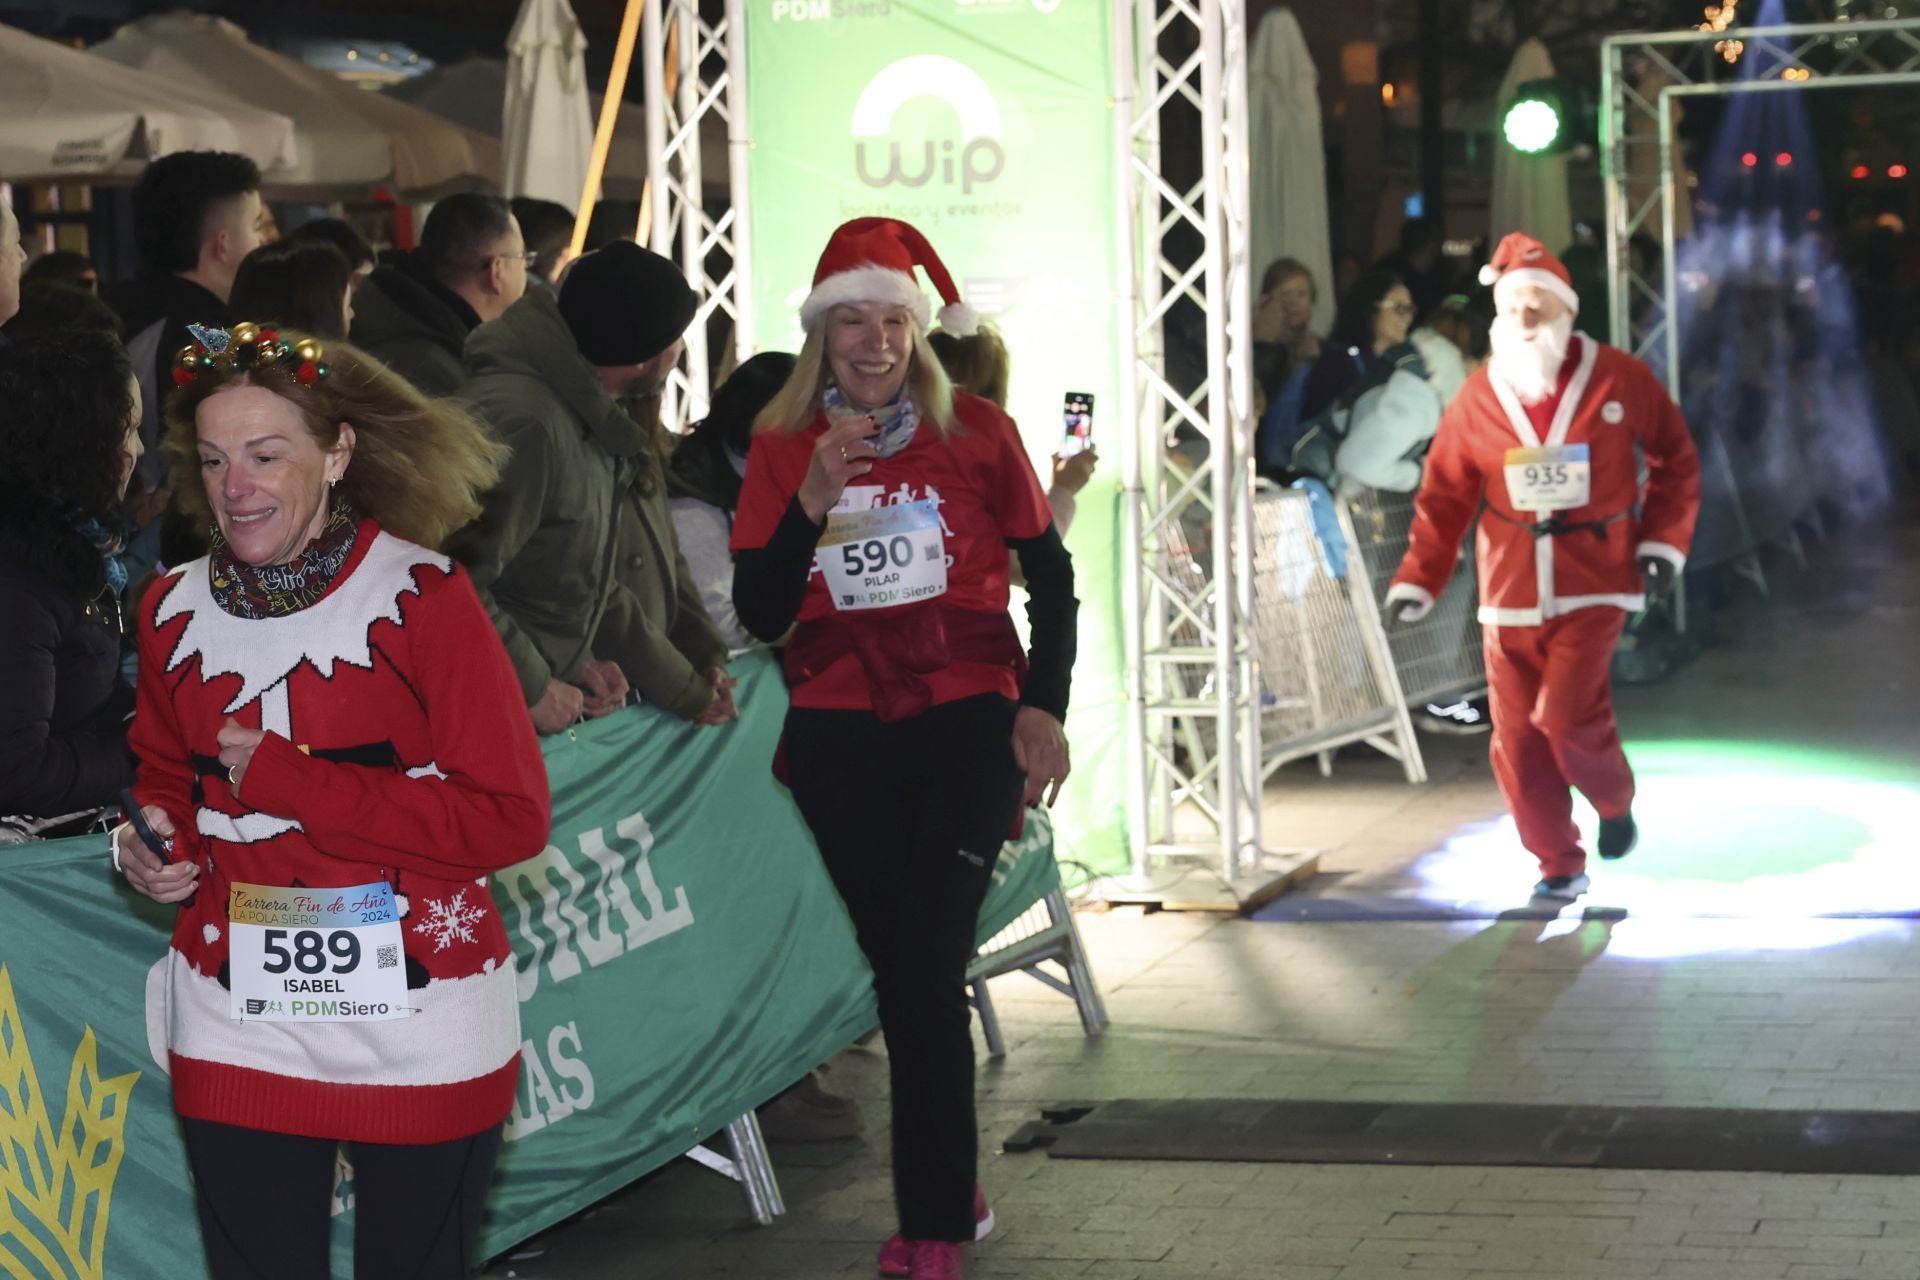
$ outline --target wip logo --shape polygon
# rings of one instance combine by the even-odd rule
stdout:
[[[967,194],[1000,176],[1006,164],[999,105],[983,78],[969,66],[942,55],[914,55],[890,64],[877,73],[862,91],[854,107],[851,126],[857,175],[863,184],[877,189],[898,185],[917,189],[934,180]],[[959,138],[926,138],[904,143],[893,134],[896,119],[907,102],[926,97],[946,102],[959,123]],[[884,162],[875,155],[884,147]]]
[[[87,1028],[70,1063],[62,1124],[54,1126],[46,1109],[7,968],[0,965],[0,1273],[10,1276],[57,1277],[61,1280],[106,1280],[104,1263],[112,1188],[123,1158],[128,1101],[140,1072],[102,1080],[94,1034]]]

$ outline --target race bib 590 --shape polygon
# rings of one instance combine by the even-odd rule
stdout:
[[[892,607],[937,598],[948,590],[945,544],[937,509],[931,499],[911,503],[831,514],[815,554],[836,610],[849,611]]]

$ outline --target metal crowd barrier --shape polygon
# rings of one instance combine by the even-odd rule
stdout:
[[[1348,544],[1343,564],[1334,564],[1314,527],[1313,499],[1303,490],[1263,488],[1254,497],[1254,626],[1262,710],[1262,777],[1291,761],[1317,755],[1323,774],[1330,772],[1333,750],[1348,743],[1365,742],[1402,763],[1409,782],[1424,782],[1426,773],[1374,591],[1362,563],[1354,526],[1345,508],[1334,502],[1330,511]]]
[[[1486,683],[1480,626],[1477,620],[1477,580],[1472,528],[1464,539],[1460,563],[1448,588],[1442,592],[1431,612],[1419,622],[1396,627],[1387,635],[1403,698],[1411,708],[1485,693]],[[1383,609],[1388,587],[1405,554],[1414,511],[1414,495],[1367,489],[1350,498],[1347,504],[1357,550],[1378,607]]]
[[[1050,988],[1075,1001],[1086,1036],[1098,1037],[1110,1024],[1065,892],[1057,885],[1046,896],[980,948],[966,971],[973,1005],[979,1016],[990,1057],[1005,1056],[1005,1043],[987,986],[989,979],[1020,970]],[[1041,967],[1050,960],[1058,966],[1057,974]]]

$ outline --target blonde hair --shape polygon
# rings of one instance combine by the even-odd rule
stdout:
[[[1007,402],[1010,378],[1010,356],[1003,338],[993,326],[982,322],[973,335],[957,335],[940,328],[928,333],[928,342],[955,387],[988,400],[1004,410]]]
[[[806,334],[794,370],[780,390],[755,419],[754,432],[798,433],[810,426],[822,408],[822,398],[832,379],[826,356],[826,329],[833,312],[829,310]],[[905,386],[923,422],[931,422],[945,439],[961,432],[953,409],[954,387],[918,322],[911,324],[912,348]]]
[[[338,444],[342,422],[355,429],[353,458],[336,489],[355,509],[397,536],[434,549],[481,514],[479,496],[492,487],[509,452],[453,400],[431,400],[371,356],[344,342],[325,342],[322,356],[329,373],[307,386],[295,377],[298,361],[265,361],[244,369],[220,364],[199,370],[191,382],[174,390],[165,404],[166,446],[176,465],[175,500],[186,514],[204,522],[213,516],[200,478],[196,409],[212,395],[235,386],[258,386],[291,403],[299,412],[309,435],[324,452]],[[280,327],[279,340],[295,346],[309,335]]]

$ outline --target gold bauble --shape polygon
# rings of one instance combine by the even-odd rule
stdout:
[[[258,325],[253,322],[242,322],[233,326],[229,334],[231,343],[236,346],[254,342],[257,338],[260,330]]]
[[[317,362],[322,358],[323,352],[322,346],[317,340],[310,338],[303,338],[293,346],[293,353],[299,360]]]

